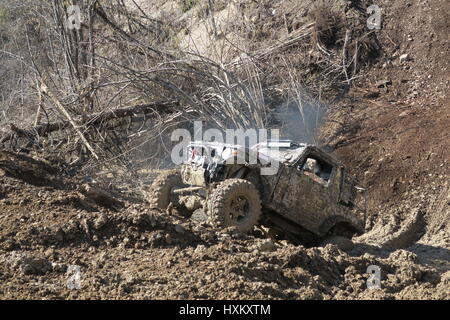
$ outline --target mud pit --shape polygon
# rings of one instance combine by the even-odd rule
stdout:
[[[450,265],[450,238],[447,226],[427,233],[427,223],[419,213],[409,220],[393,219],[376,219],[371,232],[353,240],[357,243],[351,251],[343,252],[335,246],[308,248],[283,242],[274,244],[257,232],[247,236],[239,236],[231,229],[219,230],[192,220],[149,209],[144,201],[130,198],[117,193],[124,207],[120,209],[106,208],[84,197],[77,190],[78,181],[74,178],[63,177],[55,183],[51,170],[40,170],[48,166],[39,161],[28,167],[30,159],[22,158],[23,164],[31,172],[14,174],[8,173],[9,162],[2,160],[0,232],[0,298],[6,299],[257,299],[449,299]],[[381,289],[366,289],[367,267],[374,264],[381,268]],[[78,265],[81,271],[81,290],[67,289],[67,270],[70,265]],[[411,233],[417,233],[418,227],[423,228],[424,235],[417,241],[410,238]],[[48,177],[40,180],[39,185],[27,179],[31,175]],[[1,153],[5,158],[15,156]]]

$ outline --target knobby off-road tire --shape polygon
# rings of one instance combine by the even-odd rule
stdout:
[[[224,227],[228,227],[233,226],[237,228],[239,232],[244,233],[251,231],[258,222],[261,215],[261,202],[259,192],[254,184],[246,180],[240,179],[229,179],[220,183],[212,193],[209,201],[208,208],[210,218],[215,226]]]
[[[158,208],[162,210],[167,209],[169,205],[173,200],[174,197],[171,194],[172,189],[183,185],[180,173],[176,170],[172,170],[167,172],[161,173],[153,182],[149,192],[149,197],[148,201],[151,208]]]

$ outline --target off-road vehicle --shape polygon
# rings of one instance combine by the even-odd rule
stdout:
[[[273,237],[284,237],[293,241],[311,245],[326,239],[343,237],[350,238],[354,235],[364,232],[366,210],[365,191],[347,172],[343,165],[336,159],[316,146],[284,140],[285,141],[269,141],[257,144],[250,148],[245,148],[239,145],[210,142],[193,142],[188,145],[187,158],[179,170],[164,172],[153,182],[150,203],[155,207],[166,209],[170,206],[183,206],[193,210],[197,208],[203,203],[203,210],[210,221],[217,226],[229,227],[234,226],[241,232],[249,232],[258,224],[268,227]],[[274,166],[273,174],[262,174],[262,169]],[[193,196],[204,201],[191,201]]]

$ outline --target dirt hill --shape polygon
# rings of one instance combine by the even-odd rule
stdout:
[[[231,229],[222,230],[165,212],[150,210],[135,181],[149,184],[156,173],[147,171],[132,177],[119,170],[112,177],[101,172],[91,177],[69,174],[70,169],[52,160],[5,151],[0,151],[0,299],[321,299],[449,299],[450,269],[450,147],[450,108],[448,96],[449,78],[449,2],[444,0],[385,1],[374,1],[382,10],[382,29],[376,32],[379,51],[375,58],[363,62],[354,80],[329,99],[326,121],[321,128],[323,147],[333,151],[369,189],[367,233],[354,239],[355,246],[346,253],[333,246],[307,248],[284,241],[273,243],[256,230],[247,236],[238,235]],[[271,37],[282,37],[285,26],[276,24],[285,13],[292,23],[304,23],[301,4],[296,17],[291,15],[294,1],[267,1],[259,17],[247,17],[267,23],[276,31]],[[380,266],[382,276],[380,289],[367,289],[367,268],[372,265]],[[81,290],[70,290],[67,286],[69,265],[81,267]],[[196,9],[177,6],[174,1],[168,1],[157,13],[176,11],[188,17]],[[189,39],[199,41],[202,25],[196,24],[188,28],[194,36],[176,40],[189,47]],[[87,184],[106,192],[99,196],[86,191]],[[350,1],[359,11],[366,9],[357,1]],[[210,42],[203,49],[212,51]]]

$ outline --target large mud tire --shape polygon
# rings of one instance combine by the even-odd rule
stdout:
[[[148,201],[151,208],[157,208],[163,210],[167,209],[170,203],[174,201],[171,191],[176,187],[179,187],[183,185],[180,173],[176,170],[172,170],[163,173],[158,176],[154,181],[150,189]]]
[[[253,183],[242,179],[229,179],[220,183],[212,193],[208,205],[208,213],[214,225],[221,227],[228,227],[233,226],[237,228],[239,232],[244,233],[251,231],[258,222],[261,215],[261,202],[259,192]]]

